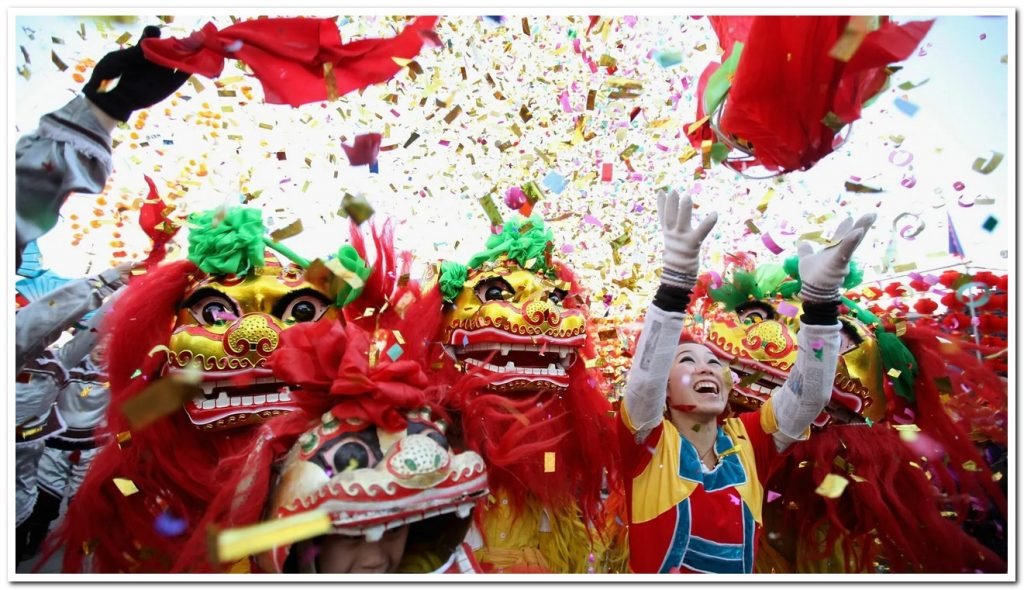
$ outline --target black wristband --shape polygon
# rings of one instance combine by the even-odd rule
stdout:
[[[803,312],[801,316],[801,322],[810,325],[833,325],[837,323],[839,315],[839,309],[840,301],[835,300],[818,303],[803,302]]]
[[[654,298],[653,304],[663,311],[668,312],[685,312],[689,304],[692,291],[689,289],[673,286],[662,283],[659,287]]]

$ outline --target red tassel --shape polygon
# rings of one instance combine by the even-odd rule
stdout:
[[[180,227],[167,217],[168,208],[159,195],[155,184],[149,176],[144,176],[149,188],[149,193],[140,210],[139,222],[144,232],[152,241],[152,246],[149,254],[143,263],[145,267],[149,268],[163,261],[166,255],[166,245],[179,231]]]

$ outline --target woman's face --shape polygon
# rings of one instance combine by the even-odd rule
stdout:
[[[321,573],[392,573],[396,571],[403,556],[408,535],[408,525],[386,531],[379,541],[369,543],[363,536],[353,537],[341,535],[330,535],[321,540],[317,562],[317,571]]]
[[[670,407],[678,411],[703,417],[717,417],[725,410],[732,381],[729,366],[723,363],[705,346],[695,343],[684,343],[677,347],[668,383],[668,402]]]

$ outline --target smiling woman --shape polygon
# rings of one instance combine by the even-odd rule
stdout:
[[[658,195],[658,203],[665,244],[662,284],[648,312],[629,376],[621,412],[620,442],[626,474],[630,522],[630,569],[638,573],[752,573],[765,484],[782,450],[807,437],[811,423],[828,403],[839,351],[838,290],[846,276],[850,258],[875,218],[871,215],[839,225],[833,245],[817,253],[804,246],[799,250],[804,306],[795,367],[787,380],[760,409],[717,424],[727,405],[734,381],[728,365],[706,346],[680,336],[686,308],[695,282],[701,245],[718,219],[712,212],[695,228],[691,228],[692,201],[675,193]]]

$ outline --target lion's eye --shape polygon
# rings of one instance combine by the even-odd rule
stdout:
[[[338,438],[327,442],[310,458],[311,462],[317,464],[331,477],[337,474],[357,469],[372,468],[383,458],[375,428],[353,433],[345,434]]]
[[[328,306],[321,298],[310,296],[302,296],[289,303],[282,315],[281,319],[286,322],[291,323],[300,323],[314,321],[318,320],[323,314],[327,310]]]
[[[858,347],[863,341],[863,339],[854,326],[842,320],[840,320],[842,327],[840,331],[840,346],[839,351],[841,355],[846,353]]]
[[[197,322],[205,326],[223,326],[238,318],[233,302],[221,295],[208,295],[200,299],[188,307],[189,312]]]
[[[567,295],[566,291],[559,289],[554,289],[549,295],[548,297],[551,302],[557,305],[562,303]]]
[[[483,281],[475,287],[475,291],[479,299],[484,302],[503,300],[508,300],[515,293],[511,287],[504,279],[498,278],[492,278]]]
[[[758,301],[754,301],[737,307],[736,311],[737,315],[741,321],[747,324],[755,324],[767,320],[774,319],[776,315],[774,309],[769,305]]]

